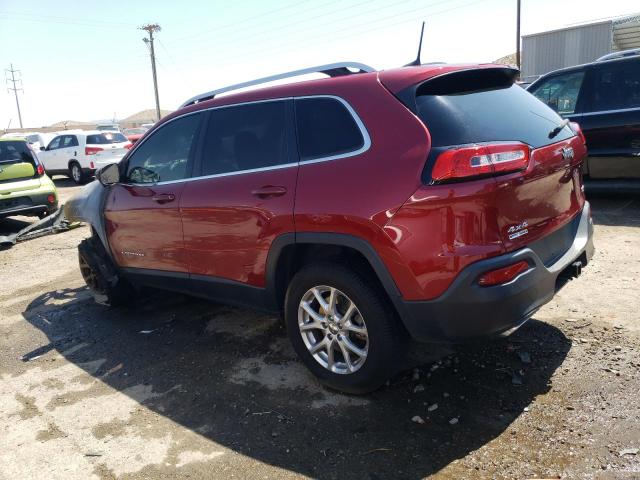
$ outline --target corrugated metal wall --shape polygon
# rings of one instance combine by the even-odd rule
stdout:
[[[604,22],[526,36],[522,37],[522,79],[531,79],[557,69],[573,66],[594,61],[601,56],[610,53],[612,49],[612,21]]]

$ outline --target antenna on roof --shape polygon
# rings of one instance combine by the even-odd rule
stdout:
[[[417,56],[415,60],[403,66],[420,66],[421,64],[421,51],[423,40],[423,38],[425,23],[423,20],[422,24],[419,43],[418,51]]]

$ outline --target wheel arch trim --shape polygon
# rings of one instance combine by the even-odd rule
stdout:
[[[277,273],[278,265],[285,247],[293,245],[308,244],[326,245],[347,247],[356,251],[362,255],[372,268],[385,291],[391,300],[395,308],[402,318],[405,309],[401,293],[389,271],[377,252],[371,244],[363,238],[348,234],[328,232],[298,232],[294,233],[286,233],[279,236],[272,242],[267,258],[265,270],[265,281],[267,292],[267,300],[272,306],[278,308]]]

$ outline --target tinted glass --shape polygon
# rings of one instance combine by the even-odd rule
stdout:
[[[115,132],[104,132],[106,133],[88,135],[86,143],[89,144],[105,144],[121,143],[129,141],[123,134]]]
[[[127,178],[134,183],[151,183],[184,179],[187,175],[187,165],[195,136],[203,114],[193,114],[172,121],[163,126],[152,135],[137,148],[129,158],[127,166]]]
[[[27,163],[35,164],[34,159],[31,151],[26,143],[22,141],[0,141],[0,163],[4,165],[14,163],[29,162]]]
[[[62,138],[61,136],[54,138],[50,143],[47,148],[47,150],[54,150],[60,147],[60,145]]]
[[[76,137],[71,135],[69,135],[63,137],[62,144],[60,148],[65,148],[69,147],[78,146],[78,142]]]
[[[600,66],[594,70],[594,78],[592,111],[602,111],[640,107],[640,61],[630,61],[618,62]]]
[[[585,72],[580,71],[554,76],[542,81],[529,91],[547,105],[559,113],[565,115],[575,114],[578,97],[583,84]]]
[[[343,154],[359,150],[364,144],[364,138],[353,117],[346,107],[338,100],[331,98],[310,98],[296,100],[296,119],[300,160],[309,160]]]
[[[33,177],[36,173],[36,163],[31,151],[25,142],[19,141],[0,141],[0,183],[5,183],[21,179]]]
[[[431,133],[433,146],[445,146],[466,144],[480,142],[505,141],[520,141],[535,148],[560,141],[574,135],[570,128],[566,127],[550,140],[549,133],[563,121],[559,115],[526,91],[515,85],[484,90],[476,90],[452,94],[430,95],[418,95],[416,102],[418,114]]]
[[[202,175],[210,175],[262,168],[288,163],[286,144],[286,103],[282,101],[276,101],[243,105],[212,110],[203,146]]]

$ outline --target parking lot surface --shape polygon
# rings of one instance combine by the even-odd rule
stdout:
[[[580,278],[571,282],[528,323],[510,338],[461,346],[414,345],[402,369],[387,386],[368,396],[351,397],[323,389],[295,358],[279,319],[251,311],[223,306],[175,294],[151,292],[129,307],[109,310],[93,303],[78,271],[76,246],[89,232],[87,227],[18,244],[0,255],[0,479],[285,478],[358,479],[410,478],[587,478],[610,479],[640,478],[640,320],[640,251],[640,199],[624,197],[593,198],[596,256]],[[0,235],[16,231],[31,219],[0,219]],[[55,179],[63,202],[77,189],[67,180]]]

